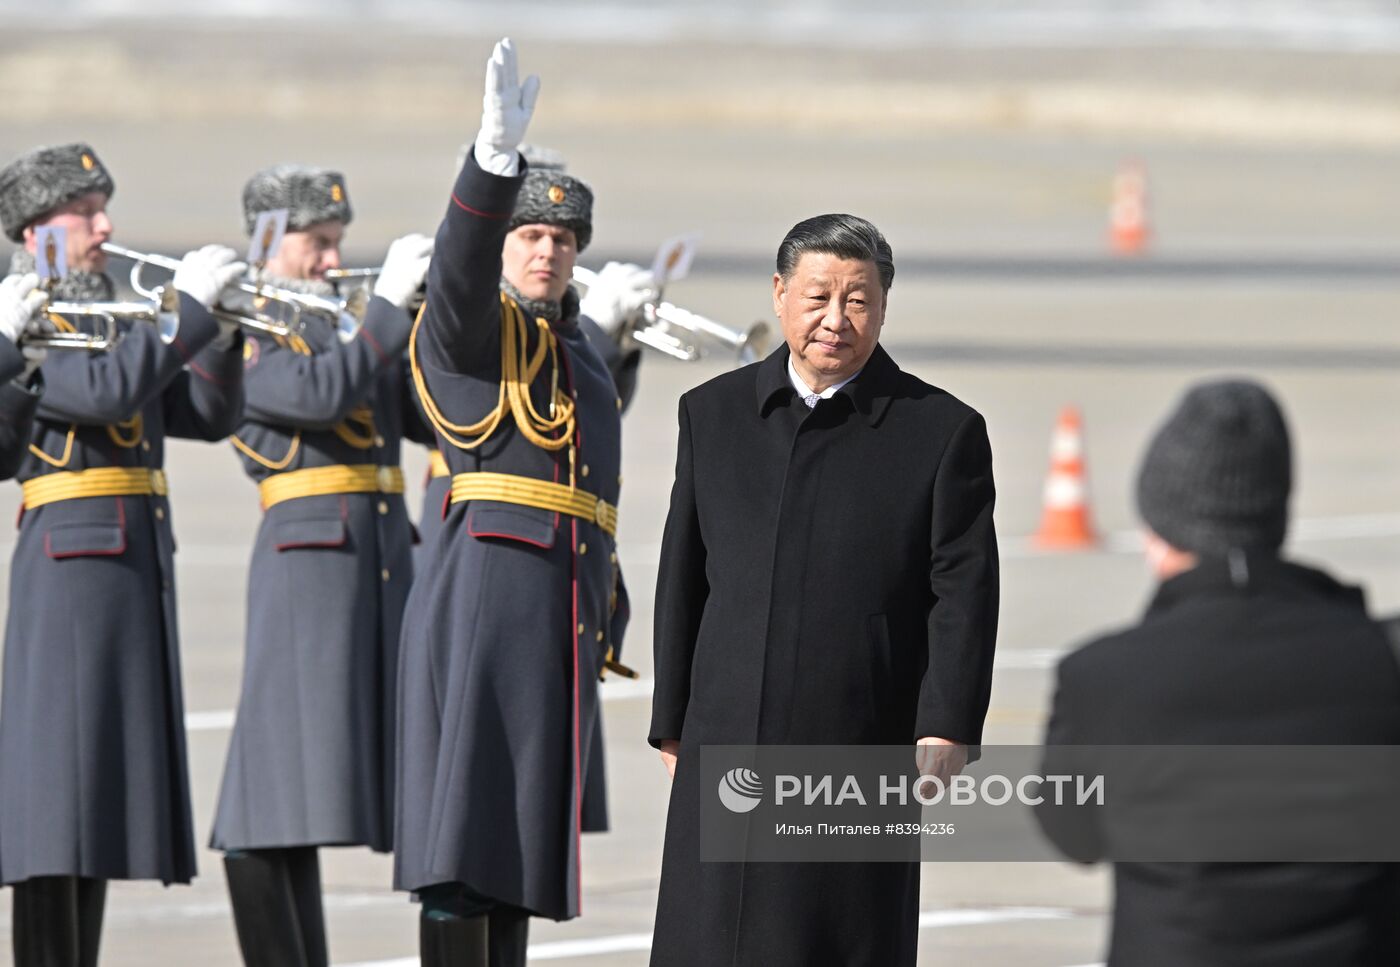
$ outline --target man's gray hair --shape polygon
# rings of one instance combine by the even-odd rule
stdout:
[[[894,277],[894,265],[891,247],[876,226],[868,220],[849,214],[825,214],[806,219],[790,229],[780,245],[777,256],[777,272],[785,280],[790,279],[803,255],[809,253],[827,254],[841,258],[874,262],[878,269],[883,290],[888,292]]]

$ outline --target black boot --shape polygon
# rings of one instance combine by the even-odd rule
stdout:
[[[79,934],[77,892],[78,878],[65,876],[31,878],[15,885],[12,910],[12,943],[15,967],[81,967],[81,944]]]
[[[105,910],[106,880],[83,877],[76,881],[76,910],[79,945],[79,964],[83,967],[97,967],[99,950]]]
[[[329,961],[323,910],[322,889],[317,849],[312,847],[285,850],[287,868],[305,954],[305,967],[328,967]]]
[[[280,849],[227,852],[224,862],[239,945],[246,967],[301,967],[308,963],[286,858]]]
[[[420,916],[420,949],[421,967],[488,967],[488,915],[479,914],[463,917],[440,911],[425,910]]]
[[[529,916],[527,911],[512,906],[498,905],[489,912],[489,967],[525,967],[528,942]]]

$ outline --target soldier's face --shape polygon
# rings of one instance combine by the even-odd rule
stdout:
[[[26,250],[33,254],[36,250],[36,229],[47,226],[61,227],[66,230],[67,265],[70,270],[99,273],[106,270],[107,256],[100,246],[111,239],[113,225],[106,212],[108,196],[100,192],[90,192],[67,203],[25,229],[23,239]]]
[[[577,255],[577,242],[573,229],[541,224],[527,224],[516,228],[507,235],[503,248],[502,273],[506,280],[528,299],[556,301],[561,300],[570,283]]]
[[[826,253],[804,253],[789,279],[774,274],[774,306],[797,371],[815,392],[855,375],[868,360],[878,342],[887,306],[887,294],[882,288],[878,268],[873,261],[846,259]]]
[[[275,256],[267,261],[266,268],[269,274],[288,279],[323,281],[327,270],[341,268],[340,250],[346,226],[337,219],[311,224],[306,229],[286,232]]]

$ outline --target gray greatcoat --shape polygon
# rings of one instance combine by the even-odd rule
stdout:
[[[394,714],[399,630],[412,576],[413,529],[400,494],[354,493],[300,497],[275,504],[264,512],[249,568],[246,650],[242,691],[212,835],[212,846],[222,850],[321,845],[365,845],[382,852],[391,848]],[[263,336],[249,342],[245,360],[246,418],[237,433],[244,469],[254,481],[306,468],[340,465],[398,466],[408,400],[402,358],[412,320],[404,310],[376,297],[356,338],[344,344],[325,319],[311,319],[303,336],[310,355]]]
[[[12,562],[0,714],[0,883],[13,884],[43,874],[188,883],[195,873],[178,645],[170,502],[163,496],[85,497],[47,504],[23,513]],[[229,435],[242,408],[241,336],[225,350],[209,345],[219,327],[198,302],[181,295],[179,332],[168,344],[148,322],[129,324],[119,345],[106,353],[51,352],[42,367],[46,387],[32,430],[32,448],[17,474],[22,481],[52,473],[110,466],[161,468],[166,435],[214,441]]]
[[[635,393],[641,353],[639,349],[623,350],[618,343],[590,318],[579,315],[578,326],[610,372],[620,402],[620,412],[625,414]],[[425,487],[423,508],[418,526],[420,541],[414,548],[415,573],[422,573],[425,559],[437,539],[450,508],[451,476],[428,477]],[[582,828],[586,832],[602,832],[608,829],[608,822],[602,727],[602,717],[598,715],[589,748],[597,751],[588,758],[594,766],[588,772],[584,794]],[[625,612],[629,605],[624,581],[619,569],[617,610]],[[420,407],[415,405],[421,421],[427,420]],[[436,441],[429,443],[436,450]],[[419,403],[414,393],[415,404]]]
[[[447,881],[541,916],[562,920],[579,914],[579,851],[586,777],[599,764],[597,682],[607,650],[620,642],[624,614],[612,607],[617,572],[614,540],[591,521],[528,507],[484,500],[452,505],[411,593],[401,642],[395,886],[408,891]],[[484,173],[470,157],[463,168],[437,238],[417,341],[417,355],[430,392],[447,419],[460,425],[477,421],[496,405],[501,383],[499,281],[502,245],[521,180]],[[553,326],[560,350],[560,385],[577,399],[577,485],[615,505],[620,489],[620,417],[611,375],[578,326],[569,318]],[[549,452],[521,437],[509,417],[484,446],[469,452],[439,441],[452,472],[491,471],[562,482],[568,479],[567,450]],[[537,410],[548,412],[551,368],[546,364],[530,388]]]
[[[8,338],[0,337],[0,479],[10,479],[15,475],[26,452],[30,437],[33,417],[42,391],[42,378],[36,373],[25,386],[12,382],[25,370],[26,360],[19,348]]]

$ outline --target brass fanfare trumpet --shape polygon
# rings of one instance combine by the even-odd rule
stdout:
[[[252,332],[277,337],[288,338],[300,334],[306,316],[318,316],[331,323],[340,332],[356,330],[363,318],[366,299],[353,297],[344,300],[297,292],[261,283],[243,281],[224,290],[211,312],[218,320],[235,323]],[[154,298],[158,288],[147,286],[143,278],[144,269],[149,266],[172,272],[179,268],[180,260],[166,256],[142,253],[111,243],[104,243],[101,248],[109,254],[132,261],[130,284],[135,291],[148,298]]]
[[[699,361],[707,355],[705,343],[717,343],[736,355],[739,366],[755,362],[765,352],[769,333],[768,326],[760,321],[744,331],[734,330],[718,322],[665,301],[661,301],[643,304],[640,319],[628,329],[627,335],[636,342],[686,362]],[[572,279],[587,287],[595,283],[597,274],[586,268],[575,266]]]
[[[40,308],[21,339],[21,345],[63,350],[106,351],[119,341],[121,334],[118,323],[122,321],[136,321],[154,323],[164,331],[172,331],[178,326],[178,292],[172,286],[160,286],[151,291],[151,301],[50,301]],[[98,326],[98,332],[82,332],[71,326],[74,320],[95,320]],[[61,321],[73,328],[67,329],[53,327]]]
[[[686,362],[694,362],[706,357],[706,343],[717,343],[736,355],[739,366],[756,361],[765,353],[769,336],[768,325],[760,321],[744,331],[735,330],[713,320],[664,301],[657,301],[643,305],[641,319],[627,330],[626,336],[638,343]],[[380,273],[380,268],[328,269],[326,279],[335,283],[361,281],[366,289]],[[575,265],[572,275],[574,281],[586,287],[594,284],[598,276],[591,270]],[[421,291],[408,308],[414,315],[421,306],[423,296]]]

